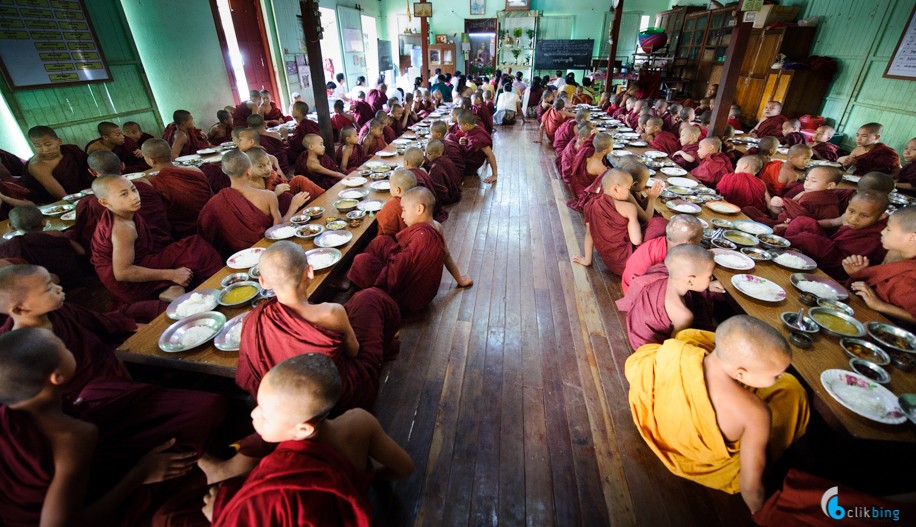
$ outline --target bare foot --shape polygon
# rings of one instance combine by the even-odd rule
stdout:
[[[469,287],[473,285],[473,281],[470,276],[465,275],[460,277],[460,280],[457,281],[458,287],[463,288]]]
[[[185,288],[177,285],[173,285],[161,292],[159,296],[159,300],[163,302],[171,302],[186,292]]]
[[[228,460],[224,460],[205,453],[198,459],[197,463],[200,468],[206,475],[208,486],[231,478],[249,473],[258,463],[260,459],[237,454]]]

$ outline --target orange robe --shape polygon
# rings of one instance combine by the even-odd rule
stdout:
[[[874,265],[859,271],[850,277],[849,282],[864,281],[870,286],[881,300],[899,307],[905,310],[912,316],[916,316],[916,260],[908,259],[891,263]]]

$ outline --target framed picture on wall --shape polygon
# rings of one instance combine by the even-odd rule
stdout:
[[[413,3],[413,16],[420,18],[427,17],[432,17],[432,3],[426,2],[428,3]]]
[[[470,0],[470,15],[474,16],[485,15],[486,9],[486,0]]]
[[[530,10],[530,0],[506,0],[506,10]]]
[[[435,37],[435,43],[438,44],[447,44],[448,42],[448,36],[445,34],[437,34]]]
[[[890,78],[908,80],[916,80],[916,15],[916,6],[915,4],[910,14],[910,17],[903,31],[892,56],[886,67],[883,77]]]

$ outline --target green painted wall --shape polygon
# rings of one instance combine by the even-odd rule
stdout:
[[[230,89],[226,68],[217,38],[215,24],[208,0],[121,0],[127,20],[135,41],[164,123],[171,123],[173,110],[184,109],[191,112],[198,127],[205,129],[216,122],[216,112],[227,105],[234,105],[234,99]]]
[[[0,89],[15,121],[11,124],[0,114],[0,118],[4,123],[4,133],[0,135],[0,148],[11,150],[28,158],[32,153],[22,151],[23,133],[33,126],[46,125],[53,127],[64,142],[83,146],[91,139],[98,136],[96,128],[99,121],[110,120],[121,123],[127,120],[134,120],[153,133],[161,131],[155,108],[132,38],[118,0],[95,0],[85,3],[112,75],[110,82],[10,91],[4,80],[0,77]]]

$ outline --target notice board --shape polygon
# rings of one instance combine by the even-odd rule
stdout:
[[[916,4],[912,10],[902,35],[884,73],[884,77],[911,80],[916,80],[916,17],[913,16],[916,11]]]
[[[539,40],[536,44],[534,67],[538,70],[573,70],[590,69],[591,61],[594,45],[594,39],[579,39],[577,40]]]
[[[82,0],[0,0],[0,60],[4,74],[12,88],[31,88],[55,85],[106,81],[111,80],[111,75]]]

